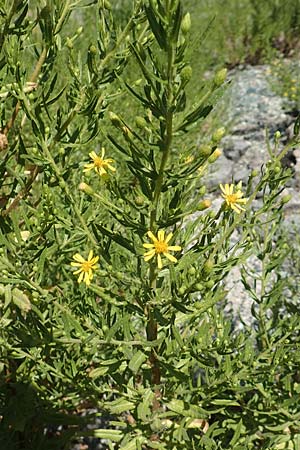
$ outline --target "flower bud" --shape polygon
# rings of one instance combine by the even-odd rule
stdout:
[[[225,134],[225,129],[226,128],[222,127],[218,129],[213,133],[212,137],[212,141],[215,143],[218,143],[223,137]]]
[[[220,70],[215,74],[213,81],[214,88],[218,88],[219,87],[223,84],[226,79],[227,75],[227,70],[228,69],[224,68]]]
[[[78,28],[76,32],[78,36],[79,35],[82,33],[83,29],[82,25],[81,27]]]
[[[259,171],[257,169],[253,169],[251,173],[251,178],[257,177],[259,175]]]
[[[112,112],[109,112],[109,116],[111,121],[113,125],[119,128],[123,126],[123,124],[119,116]]]
[[[135,202],[137,206],[142,206],[144,203],[144,198],[142,196],[138,196],[135,198]]]
[[[219,148],[216,148],[209,158],[208,157],[208,162],[211,163],[213,163],[221,156],[222,152]]]
[[[197,210],[200,211],[202,211],[210,207],[212,203],[210,203],[212,202],[208,199],[201,201],[198,206]]]
[[[195,289],[198,291],[202,291],[204,287],[203,284],[199,283],[198,282],[195,286]],[[203,306],[202,303],[201,306]]]
[[[70,49],[74,48],[73,47],[73,45],[72,40],[68,37],[67,36],[66,43],[67,47]]]
[[[147,126],[147,122],[146,121],[143,117],[139,116],[136,116],[135,120],[137,127],[142,129],[146,127]]]
[[[192,266],[188,269],[188,273],[191,275],[195,275],[196,273],[197,272],[195,267],[193,266]]]
[[[92,45],[89,47],[89,49],[90,53],[94,55],[98,54],[97,53],[97,49],[96,46]]]
[[[184,35],[188,33],[190,31],[191,25],[191,19],[190,14],[188,11],[183,18],[181,24],[181,30]]]
[[[281,134],[279,130],[277,130],[274,134],[274,136],[275,140],[279,140],[281,136]]]
[[[186,289],[186,287],[185,286],[181,286],[178,290],[178,292],[181,296],[182,295],[185,293]]]
[[[202,196],[206,193],[206,186],[204,185],[200,187],[198,193],[201,197]]]
[[[191,79],[192,75],[192,67],[188,65],[189,66],[185,66],[181,71],[180,75],[182,82],[183,83],[185,84]]]
[[[133,139],[133,135],[129,128],[127,126],[123,126],[122,129],[124,136],[127,141],[129,141]]]
[[[89,195],[93,195],[94,193],[93,189],[90,186],[83,182],[82,181],[79,185],[79,190],[83,191],[84,192]]]
[[[111,5],[109,1],[110,0],[104,0],[104,8],[108,9],[106,10],[111,10]]]
[[[209,157],[211,154],[212,149],[210,145],[205,144],[201,146],[199,152],[200,156],[207,157]]]
[[[212,272],[213,266],[214,268],[214,262],[213,258],[209,258],[204,264],[203,267],[203,271],[205,275],[206,273],[206,275]]]
[[[208,289],[212,289],[215,283],[213,280],[208,280],[205,284],[206,288]]]
[[[287,203],[292,199],[292,195],[290,194],[286,194],[288,195],[283,196],[281,200],[282,202],[282,204],[286,204]]]

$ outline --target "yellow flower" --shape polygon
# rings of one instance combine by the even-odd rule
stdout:
[[[110,158],[106,159],[104,159],[105,150],[103,147],[101,157],[97,155],[95,151],[90,152],[89,155],[93,162],[84,166],[85,167],[83,171],[85,172],[89,171],[93,169],[101,176],[107,174],[107,170],[105,169],[109,169],[113,172],[117,171],[116,170],[110,163],[114,163],[114,160]]]
[[[88,255],[88,259],[86,260],[78,253],[73,256],[74,261],[76,262],[71,262],[71,266],[76,267],[79,269],[74,272],[75,275],[79,274],[78,281],[78,283],[84,282],[88,287],[93,277],[93,270],[97,269],[98,265],[96,264],[99,258],[99,256],[93,257],[93,251],[91,250]]]
[[[227,184],[226,183],[224,187],[221,183],[220,187],[222,191],[222,196],[225,200],[226,203],[228,207],[232,209],[239,214],[242,210],[246,210],[239,204],[243,204],[247,203],[248,199],[249,198],[242,198],[243,194],[239,189],[235,192],[234,193],[235,188],[233,183],[232,185]]]
[[[148,243],[144,243],[143,246],[147,249],[151,249],[144,254],[144,261],[148,261],[156,255],[157,255],[157,260],[158,268],[161,269],[162,267],[162,263],[161,254],[167,257],[171,262],[177,262],[177,259],[167,252],[171,251],[180,251],[182,247],[175,245],[177,246],[168,246],[168,242],[172,239],[173,233],[169,233],[165,239],[165,230],[159,230],[157,236],[157,237],[150,231],[147,232],[148,236],[153,242],[152,244]]]

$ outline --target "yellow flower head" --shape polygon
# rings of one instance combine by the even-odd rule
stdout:
[[[222,196],[225,200],[227,206],[239,214],[242,210],[246,210],[240,205],[247,203],[248,199],[249,198],[242,198],[243,194],[239,189],[234,192],[235,188],[234,184],[230,185],[226,183],[224,187],[221,183],[220,186],[222,192]]]
[[[117,170],[110,164],[114,162],[114,160],[110,158],[104,160],[105,150],[103,147],[102,150],[101,157],[97,155],[95,151],[90,152],[89,155],[93,162],[85,165],[83,172],[87,172],[93,169],[101,176],[108,174],[106,169],[110,169],[113,173]]]
[[[71,262],[71,266],[76,267],[79,269],[74,272],[75,275],[79,274],[78,281],[78,283],[84,282],[88,287],[93,277],[93,271],[97,269],[98,265],[96,264],[99,258],[99,256],[93,257],[93,251],[91,250],[88,255],[88,259],[86,260],[78,253],[73,256],[74,262]]]
[[[169,260],[173,262],[177,262],[177,259],[167,252],[171,251],[180,251],[182,247],[175,245],[177,246],[169,246],[168,243],[171,239],[174,233],[169,233],[165,239],[165,230],[158,230],[157,238],[150,230],[146,233],[153,242],[152,244],[148,243],[144,243],[143,246],[147,249],[151,249],[144,254],[144,261],[148,261],[156,255],[157,255],[157,260],[158,268],[161,269],[162,267],[162,262],[161,255],[166,256]]]

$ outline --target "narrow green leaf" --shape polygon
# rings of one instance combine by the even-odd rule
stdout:
[[[95,379],[104,375],[109,371],[109,367],[107,366],[103,366],[91,370],[88,375],[91,378]]]
[[[128,365],[129,369],[135,373],[137,373],[141,365],[146,361],[147,357],[141,350],[138,350],[133,356]]]
[[[17,288],[14,288],[12,292],[12,299],[14,304],[19,307],[22,311],[27,312],[31,309],[31,303],[27,295],[26,295],[21,291]]]
[[[105,404],[105,407],[113,414],[119,414],[126,411],[134,409],[135,405],[134,403],[122,398],[121,398],[112,402]]]
[[[233,436],[230,442],[230,445],[234,448],[236,447],[233,447],[237,444],[240,437],[243,424],[242,419],[241,419],[238,424],[236,428]]]
[[[150,6],[148,7],[145,7],[145,10],[150,27],[161,49],[165,50],[166,48],[166,34],[164,29],[160,22],[158,22],[156,17],[155,10]]]

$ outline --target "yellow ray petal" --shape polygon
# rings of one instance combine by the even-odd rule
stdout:
[[[164,253],[164,254],[169,260],[173,262],[177,262],[177,259],[172,255],[168,253]]]
[[[81,262],[85,262],[84,258],[78,253],[74,255],[73,258],[74,260],[83,263]]]
[[[168,246],[168,250],[175,251],[180,251],[181,249],[181,247],[177,245],[173,246]]]
[[[156,243],[157,241],[158,243],[158,241],[154,234],[150,231],[147,232],[147,233],[151,240]]]
[[[157,236],[158,236],[158,240],[162,242],[163,240],[164,242],[165,235],[165,231],[163,230],[159,230]]]
[[[173,235],[173,234],[171,231],[167,236],[165,240],[165,243],[168,243],[171,239]]]
[[[143,247],[148,248],[152,248],[155,246],[153,244],[147,243],[143,243]]]

